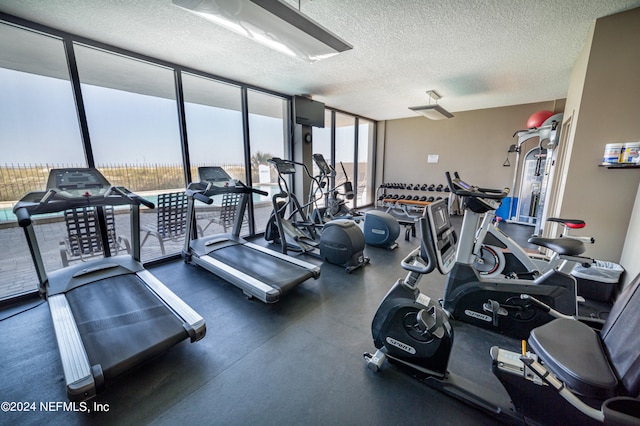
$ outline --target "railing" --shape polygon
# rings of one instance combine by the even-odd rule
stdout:
[[[185,188],[183,168],[181,164],[104,164],[96,166],[112,185],[124,186],[133,191],[137,192],[179,188]],[[0,167],[0,201],[17,201],[28,192],[41,190],[45,187],[50,169],[58,168],[86,167],[80,164],[58,164],[44,163],[42,164],[5,164]],[[243,165],[235,164],[217,164],[228,172],[232,178],[245,180],[245,169]],[[206,164],[192,164],[192,177],[197,180],[197,168]]]

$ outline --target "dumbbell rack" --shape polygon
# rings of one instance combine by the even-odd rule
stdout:
[[[412,212],[422,214],[425,207],[435,200],[443,198],[443,194],[449,195],[449,188],[442,184],[419,184],[389,183],[384,183],[377,188],[375,204],[376,208],[385,208],[389,209],[393,208],[402,210],[408,215]]]

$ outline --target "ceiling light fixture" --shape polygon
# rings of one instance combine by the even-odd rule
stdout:
[[[352,49],[352,46],[314,21],[304,15],[298,10],[278,0],[172,0],[174,4],[235,32],[285,54],[311,62],[330,57],[342,52]]]
[[[428,118],[433,120],[437,120],[453,118],[454,116],[441,106],[437,104],[437,101],[442,97],[435,91],[431,90],[426,92],[430,99],[430,103],[429,105],[420,106],[416,107],[409,107],[409,109]],[[432,99],[436,101],[435,104],[431,104]]]

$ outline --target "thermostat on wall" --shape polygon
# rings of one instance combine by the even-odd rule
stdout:
[[[432,155],[428,155],[428,163],[438,163],[439,157],[439,155],[435,155],[431,154]]]

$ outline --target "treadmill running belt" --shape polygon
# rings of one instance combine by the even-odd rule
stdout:
[[[312,272],[302,267],[262,252],[240,244],[220,248],[211,252],[210,251],[209,256],[222,262],[275,288],[279,289],[283,294],[302,282],[312,277]]]
[[[155,354],[161,352],[188,337],[181,320],[177,317],[147,288],[142,280],[136,274],[126,274],[98,281],[69,291],[66,295],[78,327],[91,365],[100,364],[106,379],[114,377]]]

